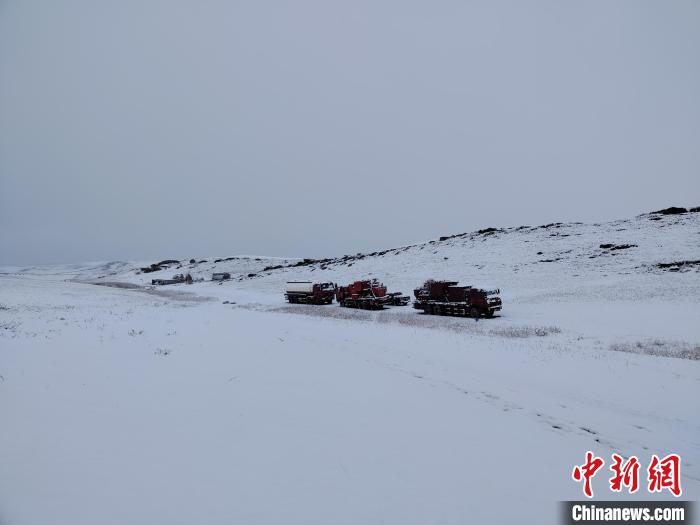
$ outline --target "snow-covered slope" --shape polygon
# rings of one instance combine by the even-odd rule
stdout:
[[[71,279],[75,281],[100,284],[106,282],[124,282],[136,284],[149,284],[152,279],[166,279],[177,273],[190,273],[197,278],[210,278],[213,272],[226,272],[243,277],[272,265],[289,264],[298,260],[293,258],[262,257],[241,255],[237,256],[202,259],[192,259],[163,264],[163,269],[146,273],[141,270],[155,263],[142,261],[138,262],[92,262],[60,265],[0,267],[0,275],[12,275],[39,278]]]
[[[580,288],[595,290],[611,299],[639,299],[630,281],[656,283],[654,295],[678,298],[696,295],[697,287],[685,285],[699,282],[695,275],[700,269],[700,212],[679,215],[644,214],[634,218],[599,224],[557,223],[532,227],[491,228],[475,232],[444,236],[439,239],[377,252],[316,260],[243,256],[201,259],[194,263],[185,260],[164,270],[142,274],[138,268],[149,264],[112,262],[57,267],[3,268],[1,272],[36,275],[65,274],[82,280],[97,279],[147,285],[153,278],[167,278],[176,273],[190,272],[194,278],[209,280],[213,272],[229,272],[246,287],[253,289],[267,289],[278,295],[287,280],[305,279],[343,283],[368,276],[380,278],[393,289],[410,290],[428,278],[454,279],[480,286],[498,286],[509,300],[531,300],[536,293],[542,301],[554,295],[581,299]],[[684,261],[692,263],[680,266],[658,267]]]
[[[390,290],[409,293],[428,278],[457,280],[464,284],[488,288],[500,288],[505,307],[501,317],[513,319],[513,306],[544,304],[568,305],[575,303],[599,311],[593,315],[606,316],[606,303],[627,301],[639,308],[660,300],[668,302],[663,308],[675,309],[681,316],[684,303],[694,302],[700,294],[700,212],[676,215],[646,214],[629,219],[597,224],[557,223],[531,227],[491,228],[475,232],[446,235],[437,239],[374,253],[348,255],[320,260],[240,256],[236,257],[198,259],[192,264],[188,259],[161,271],[142,273],[139,268],[151,263],[109,263],[81,266],[20,269],[11,270],[22,275],[61,275],[84,282],[109,283],[120,282],[149,287],[152,279],[170,278],[176,273],[188,273],[203,281],[190,286],[184,284],[167,287],[171,292],[177,290],[239,302],[280,305],[286,280],[332,281],[341,284],[368,277],[377,278],[387,284]],[[214,272],[230,272],[233,281],[221,284],[208,282]],[[556,323],[558,319],[552,318],[541,321]]]
[[[378,277],[393,289],[409,291],[428,278],[456,279],[464,283],[486,287],[500,287],[507,301],[544,300],[551,298],[576,298],[641,299],[639,293],[678,299],[697,296],[700,253],[700,212],[681,215],[644,215],[630,219],[601,224],[554,224],[532,227],[497,229],[461,234],[372,254],[361,254],[326,260],[306,265],[260,272],[248,286],[255,288],[265,287],[271,290],[282,290],[285,281],[294,279],[329,280],[342,283],[366,276]],[[681,261],[696,261],[675,273],[656,265]]]
[[[571,469],[589,449],[609,461],[611,452],[638,456],[644,465],[651,454],[681,453],[683,500],[700,498],[700,422],[697,399],[700,392],[700,212],[677,215],[648,215],[602,224],[558,224],[467,233],[380,252],[315,261],[256,257],[185,260],[158,272],[141,273],[140,268],[159,261],[0,269],[0,523],[189,523],[202,521],[204,508],[207,523],[557,523],[557,501],[583,498],[580,486],[571,480]],[[505,308],[499,317],[483,321],[422,315],[408,306],[375,312],[284,304],[284,281],[305,279],[343,283],[364,277],[378,277],[393,290],[409,292],[427,278],[451,278],[467,284],[501,288]],[[214,272],[232,272],[231,282],[151,287],[150,280],[190,272],[195,279],[209,279]],[[597,498],[668,498],[667,494],[616,495],[608,490],[606,472],[593,480]]]

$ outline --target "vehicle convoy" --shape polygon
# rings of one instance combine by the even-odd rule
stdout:
[[[285,297],[289,303],[312,304],[320,305],[332,303],[336,288],[335,284],[330,282],[320,283],[315,283],[308,281],[293,281],[287,283]]]
[[[428,280],[421,287],[414,290],[415,301],[412,306],[416,309],[423,310],[426,314],[460,316],[469,316],[477,319],[483,315],[488,318],[493,317],[494,313],[502,309],[502,302],[499,296],[501,290],[485,290],[467,286],[458,286],[458,282],[452,281],[442,281]]]
[[[368,309],[381,309],[387,306],[404,306],[408,304],[410,297],[397,292],[391,293],[387,293],[387,289],[385,285],[381,283],[376,279],[355,281],[347,286],[337,287],[335,294],[337,300],[340,306],[353,308]]]

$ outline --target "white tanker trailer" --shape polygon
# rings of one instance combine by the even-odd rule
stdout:
[[[314,283],[310,281],[292,281],[287,283],[286,287],[285,298],[289,303],[310,304],[331,304],[335,293],[336,285],[330,282],[324,283]]]

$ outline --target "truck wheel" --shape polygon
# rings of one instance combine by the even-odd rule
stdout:
[[[480,317],[480,313],[478,309],[476,307],[472,307],[470,310],[470,315],[471,317],[476,319]]]
[[[485,317],[490,319],[491,317],[492,319],[494,315],[494,311],[493,310],[489,310],[485,313]]]

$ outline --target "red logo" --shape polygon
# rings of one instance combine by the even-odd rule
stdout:
[[[625,463],[622,457],[617,454],[611,454],[614,462],[609,469],[614,472],[614,476],[609,480],[611,490],[615,492],[620,492],[622,486],[627,486],[629,494],[636,492],[639,487],[639,462],[636,456],[631,456]]]
[[[583,478],[584,482],[584,493],[587,497],[592,498],[593,494],[591,486],[591,480],[596,474],[599,469],[603,467],[604,463],[604,460],[595,456],[591,451],[587,451],[586,456],[586,462],[582,465],[576,465],[573,470],[572,477],[575,481],[580,482]]]
[[[671,454],[661,459],[656,455],[652,455],[647,471],[648,475],[648,492],[661,492],[666,488],[676,497],[679,497],[682,493],[680,481],[680,471],[681,457],[676,454]],[[613,453],[610,469],[614,474],[609,480],[610,491],[621,492],[624,486],[630,494],[635,493],[639,488],[639,478],[640,462],[636,456],[631,456],[626,460],[620,455]],[[576,465],[572,472],[572,479],[577,482],[583,482],[583,494],[589,498],[593,498],[592,480],[605,463],[603,459],[594,455],[592,451],[586,451],[585,462],[581,465]]]
[[[680,485],[680,456],[676,454],[671,454],[660,460],[657,455],[653,455],[648,470],[648,488],[649,492],[660,492],[666,488],[675,496],[678,497],[683,493]]]

